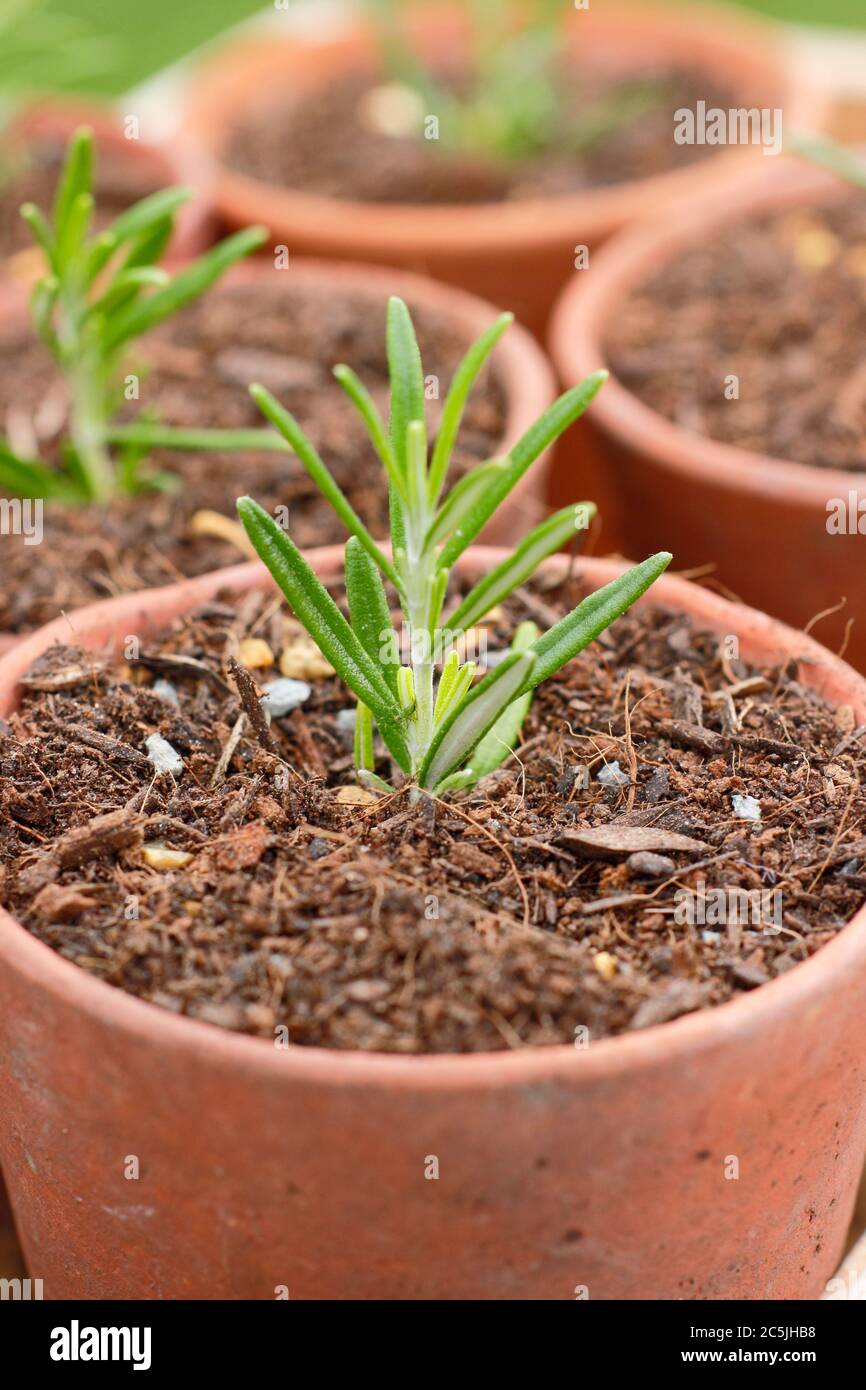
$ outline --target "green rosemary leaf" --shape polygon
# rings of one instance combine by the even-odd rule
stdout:
[[[420,786],[435,790],[446,778],[463,764],[506,707],[517,697],[531,679],[535,662],[533,652],[511,653],[472,690],[446,717],[433,739],[419,773]]]
[[[16,497],[26,499],[54,499],[69,502],[82,500],[78,489],[59,473],[36,460],[24,460],[15,454],[0,440],[0,488]]]
[[[449,620],[449,626],[456,632],[465,630],[475,624],[533,574],[542,560],[564,546],[588,525],[596,510],[594,504],[585,502],[571,505],[554,514],[529,533],[503,562],[488,572],[467,595]]]
[[[242,497],[237,504],[239,515],[249,538],[302,624],[349,688],[369,707],[375,717],[387,746],[401,768],[408,773],[411,762],[403,731],[403,717],[379,666],[371,658],[333,600],[292,541],[278,525],[272,516],[249,497]]]
[[[507,706],[470,755],[471,771],[476,781],[500,767],[517,744],[523,724],[531,706],[533,695],[531,690],[520,695]],[[540,634],[535,622],[527,621],[518,625],[510,650],[517,652],[529,650],[537,640]]]
[[[188,428],[145,422],[137,422],[129,425],[109,425],[106,429],[106,438],[109,443],[147,449],[175,449],[180,450],[237,451],[291,453],[290,447],[282,437],[265,428],[229,429]]]
[[[405,500],[406,493],[405,478],[399,465],[384,423],[371,396],[353,370],[343,363],[333,368],[333,375],[356,407],[363,419],[375,450],[386,471],[390,483]]]
[[[359,700],[356,709],[356,715],[354,745],[354,761],[356,769],[372,772],[374,765],[373,740],[373,721],[371,711],[363,702]]]
[[[81,127],[74,132],[69,144],[54,203],[53,220],[55,240],[58,247],[63,243],[66,226],[78,195],[89,193],[92,187],[93,167],[93,132],[87,127]]]
[[[141,336],[203,293],[220,278],[229,267],[262,244],[267,235],[263,229],[253,227],[237,233],[216,246],[174,277],[166,287],[143,301],[132,304],[107,324],[104,345],[106,351],[113,351],[130,339]]]
[[[494,482],[445,547],[441,556],[441,563],[450,567],[463,551],[481,531],[523,475],[547,447],[584,412],[606,379],[607,371],[597,371],[555,401],[514,446],[504,462],[502,477]]]
[[[57,271],[57,249],[53,232],[46,218],[37,206],[29,202],[22,205],[20,209],[20,215],[28,225],[35,239],[45,255],[52,270]]]
[[[351,534],[355,535],[385,575],[396,585],[397,575],[391,563],[378,547],[293,415],[282,407],[264,387],[254,384],[250,389],[250,393],[262,411],[293,449],[314,482]]]
[[[658,552],[589,596],[570,613],[540,638],[534,645],[535,665],[526,689],[531,689],[557,672],[631,606],[667,568],[672,558],[670,552]]]
[[[492,460],[474,468],[463,476],[448,493],[437,513],[425,537],[424,548],[428,550],[460,533],[467,517],[471,517],[490,489],[495,480],[502,477],[505,465],[503,460]]]
[[[124,243],[141,237],[150,232],[167,218],[172,218],[179,208],[191,198],[191,190],[178,186],[160,190],[143,198],[122,212],[105,230],[104,235],[112,238],[117,248]]]
[[[347,542],[345,553],[345,569],[346,591],[352,627],[371,659],[379,664],[389,688],[394,696],[398,697],[398,673],[400,665],[397,638],[392,625],[389,606],[378,568],[355,536]]]
[[[392,296],[388,302],[386,339],[391,391],[391,410],[389,426],[392,449],[403,474],[407,476],[406,446],[408,425],[414,421],[425,424],[425,403],[424,378],[420,352],[411,316],[405,302],[397,296]]]
[[[485,362],[505,331],[515,319],[512,313],[504,313],[471,346],[458,366],[444,402],[440,424],[432,455],[429,482],[429,500],[432,506],[436,504],[446,479],[453,449],[469,394]]]

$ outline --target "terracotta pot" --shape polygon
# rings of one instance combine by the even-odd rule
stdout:
[[[675,538],[678,564],[684,569],[711,563],[717,578],[739,597],[800,627],[847,597],[843,611],[822,621],[815,631],[826,645],[839,650],[849,618],[855,617],[846,656],[855,665],[866,669],[866,535],[829,535],[826,524],[828,500],[856,494],[866,504],[866,474],[817,467],[761,455],[690,432],[659,415],[611,377],[582,421],[563,439],[557,456],[553,496],[570,496],[589,466],[608,479],[607,505],[616,509],[616,523],[627,554],[643,554]],[[564,292],[551,323],[550,349],[563,384],[570,385],[590,370],[606,365],[604,333],[631,289],[701,240],[712,238],[752,214],[831,202],[847,195],[846,186],[821,172],[787,161],[768,176],[749,178],[714,199],[680,206],[675,220],[657,220],[630,231],[604,249],[588,273]]]
[[[191,188],[195,195],[177,214],[175,234],[171,244],[171,255],[180,258],[192,257],[206,249],[213,239],[213,207],[209,197],[209,178],[207,163],[188,150],[176,150],[125,137],[119,118],[108,108],[81,101],[52,99],[33,103],[16,117],[10,128],[10,135],[24,143],[65,142],[80,125],[88,125],[93,129],[98,150],[134,161],[146,178],[153,181],[155,188],[183,185]],[[28,248],[0,262],[0,274],[17,279],[28,287],[40,268],[40,260]]]
[[[396,292],[409,303],[449,321],[469,343],[493,322],[499,310],[472,295],[410,272],[385,270],[376,267],[292,258],[290,272],[279,272],[263,259],[251,258],[236,266],[221,284],[263,282],[271,277],[291,276],[292,283],[319,285],[337,295],[343,291],[375,297],[375,312],[384,316],[387,297]],[[555,399],[556,389],[552,369],[538,344],[522,326],[514,323],[501,338],[489,360],[505,399],[505,428],[494,454],[505,454]],[[523,537],[545,514],[550,451],[545,451],[518,484],[483,534],[488,543],[511,545]],[[0,281],[0,318],[7,323],[13,314],[27,315],[26,299],[18,289],[5,288]],[[0,655],[20,640],[19,635],[0,632]],[[241,469],[237,492],[243,492]],[[442,382],[443,396],[448,383]]]
[[[231,226],[262,222],[292,251],[417,268],[511,308],[531,330],[541,333],[558,290],[574,274],[575,245],[596,246],[624,224],[689,188],[704,193],[756,151],[732,150],[688,168],[652,178],[566,196],[484,204],[423,206],[354,202],[276,186],[234,171],[221,158],[237,121],[279,99],[287,91],[322,85],[338,74],[375,63],[379,46],[367,28],[355,27],[331,40],[297,37],[282,42],[272,34],[239,40],[209,63],[191,89],[184,136],[193,149],[206,152],[216,161],[215,196],[220,213]],[[755,91],[766,93],[765,105],[783,108],[790,123],[816,129],[823,120],[823,103],[787,78],[778,34],[761,22],[730,12],[693,14],[681,8],[631,8],[606,5],[569,16],[567,42],[574,52],[625,55],[639,73],[656,61],[678,62],[729,86],[737,101],[751,104]],[[465,45],[465,29],[454,9],[421,9],[408,24],[427,61]]]
[[[866,909],[829,945],[773,982],[720,1007],[578,1049],[562,1046],[478,1055],[402,1057],[301,1047],[286,1049],[172,1014],[121,992],[76,968],[0,912],[0,1154],[32,1277],[44,1278],[46,1298],[273,1298],[283,1284],[293,1299],[573,1299],[583,1285],[593,1299],[816,1298],[839,1262],[866,1147]],[[808,638],[667,575],[652,591],[654,600],[691,615],[702,627],[739,636],[743,659],[774,662],[800,659],[802,682],[866,720],[866,682]],[[97,605],[71,616],[76,641],[92,651],[118,646],[128,632],[147,637],[227,587],[239,594],[271,584],[263,568],[251,565]],[[0,663],[0,717],[19,701],[18,678],[52,641],[71,637],[64,619],[31,636]],[[593,586],[611,580],[622,566],[591,559],[580,567]],[[467,552],[466,572],[486,572],[504,553],[480,548]],[[322,578],[333,577],[342,554],[334,547],[310,554]],[[140,1181],[124,1179],[124,1158],[139,1156]],[[438,1156],[440,1181],[424,1181],[425,1158]],[[739,1159],[739,1180],[723,1177],[731,1155]]]
[[[5,1188],[0,1177],[0,1280],[5,1278],[12,1279],[26,1276],[23,1260]]]

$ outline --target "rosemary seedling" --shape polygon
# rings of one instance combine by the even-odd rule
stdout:
[[[562,68],[563,0],[525,0],[519,25],[515,25],[513,8],[499,0],[467,0],[465,8],[469,31],[469,66],[450,81],[421,60],[404,34],[400,14],[403,0],[366,0],[378,34],[390,86],[373,97],[372,114],[380,113],[383,127],[393,134],[429,133],[424,124],[436,118],[436,139],[442,146],[505,161],[524,159],[555,146],[577,155],[644,112],[658,106],[664,88],[657,80],[629,79],[616,83],[606,95],[588,104],[572,122],[563,121],[563,108],[571,99]]]
[[[390,378],[390,417],[387,427],[366,389],[348,365],[334,368],[336,378],[361,414],[390,488],[391,556],[386,555],[363,525],[297,421],[261,385],[250,388],[262,411],[294,452],[350,533],[345,566],[348,622],[295,545],[270,514],[249,497],[240,498],[237,508],[250,540],[305,628],[358,700],[354,759],[362,782],[390,789],[375,773],[373,726],[377,726],[396,766],[419,787],[438,793],[471,785],[502,762],[516,742],[535,686],[555,673],[618,617],[666,568],[672,556],[666,551],[653,556],[593,594],[544,634],[522,624],[508,653],[476,684],[474,662],[460,660],[458,641],[532,575],[543,559],[568,543],[589,521],[595,509],[589,502],[568,506],[541,523],[452,608],[447,617],[449,572],[538,457],[586,409],[607,376],[598,371],[560,397],[504,456],[475,466],[446,489],[452,453],[469,391],[512,317],[505,313],[472,345],[452,378],[433,448],[428,448],[423,367],[412,320],[404,302],[394,296],[387,307],[387,350]],[[383,581],[392,585],[403,613],[410,659],[404,664]]]
[[[193,449],[286,448],[266,430],[189,430],[140,421],[119,425],[115,419],[122,400],[129,348],[138,338],[209,289],[230,266],[263,243],[265,230],[251,227],[226,239],[173,277],[158,264],[171,238],[178,209],[191,195],[181,187],[155,192],[122,213],[105,231],[92,235],[94,150],[92,132],[82,128],[71,139],[50,219],[31,203],[20,209],[44,257],[44,272],[32,290],[30,308],[36,331],[56,359],[68,387],[68,425],[57,465],[21,457],[0,437],[0,486],[17,496],[103,504],[119,493],[174,485],[175,475],[143,472],[142,462],[152,448]]]

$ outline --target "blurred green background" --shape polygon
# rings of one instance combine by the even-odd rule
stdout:
[[[124,43],[112,73],[88,84],[91,89],[114,93],[123,91],[178,58],[223,29],[265,8],[259,0],[47,0],[47,9],[87,18],[98,32],[106,36],[116,36]],[[787,0],[739,0],[743,7],[789,21],[866,28],[866,0]],[[699,7],[703,0],[681,0],[685,4]]]

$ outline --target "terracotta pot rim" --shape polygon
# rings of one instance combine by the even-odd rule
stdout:
[[[575,193],[485,203],[424,205],[354,200],[286,188],[228,168],[220,159],[227,126],[222,110],[232,115],[255,99],[255,91],[223,91],[225,77],[243,64],[265,60],[274,77],[304,70],[305,53],[369,50],[370,28],[356,22],[334,36],[318,39],[301,35],[282,41],[268,34],[235,41],[231,48],[211,59],[193,81],[181,138],[214,160],[217,195],[268,221],[268,209],[276,210],[275,222],[317,229],[321,237],[342,240],[347,224],[354,244],[363,252],[426,254],[438,250],[443,238],[452,237],[464,251],[475,253],[486,248],[499,253],[541,243],[559,247],[564,236],[593,240],[595,227],[631,218],[653,202],[667,201],[696,182],[709,189],[735,175],[755,155],[747,149],[730,149],[684,168]],[[696,68],[710,72],[737,62],[754,79],[759,73],[776,102],[783,102],[793,124],[815,130],[823,125],[828,103],[819,92],[791,79],[783,68],[781,40],[771,24],[759,17],[715,6],[695,15],[675,5],[615,5],[603,13],[592,13],[593,30],[641,55],[647,31],[690,37],[701,46],[692,59]],[[454,24],[453,9],[438,13],[418,5],[415,26],[435,36]],[[581,15],[571,17],[572,26],[581,23]]]
[[[583,1051],[565,1043],[510,1052],[400,1056],[299,1046],[279,1054],[266,1040],[230,1032],[201,1021],[180,1017],[87,974],[31,935],[0,906],[0,948],[21,976],[33,978],[46,988],[77,1000],[79,1007],[101,1017],[109,1030],[120,1029],[159,1040],[165,1046],[212,1052],[221,1064],[240,1072],[271,1068],[317,1085],[384,1084],[399,1087],[457,1090],[478,1085],[555,1082],[580,1066],[587,1082],[669,1061],[672,1055],[695,1054],[723,1045],[728,1038],[756,1030],[784,1010],[802,1010],[805,1019],[811,999],[833,988],[834,981],[866,967],[866,904],[839,933],[813,956],[760,988],[721,1005],[642,1030],[597,1041]],[[684,611],[716,631],[746,633],[746,649],[798,656],[806,662],[807,677],[822,674],[832,691],[828,698],[849,702],[866,719],[866,680],[814,641],[779,622],[673,576],[665,575],[642,603],[658,602]],[[137,610],[152,615],[171,603],[188,609],[227,587],[240,592],[272,584],[263,566],[253,562],[163,588],[114,598],[56,620],[29,637],[0,661],[0,698],[7,683],[17,690],[18,677],[53,640],[68,641],[77,620],[102,633]],[[619,561],[583,559],[580,568],[596,585],[607,581],[628,566]],[[342,547],[332,546],[308,554],[323,577],[335,572],[342,561]],[[506,552],[492,547],[475,547],[467,556],[479,569],[491,566]],[[546,566],[564,568],[568,557],[554,556]]]
[[[678,206],[676,222],[655,217],[618,235],[594,256],[590,273],[577,276],[562,293],[554,309],[549,334],[549,349],[562,380],[567,384],[601,367],[611,368],[603,344],[605,328],[628,293],[704,235],[717,233],[753,214],[830,202],[845,196],[847,186],[827,173],[784,158],[768,177],[753,171],[709,199],[689,199]],[[621,443],[674,474],[697,475],[718,488],[753,494],[775,503],[796,501],[823,509],[831,496],[866,486],[866,471],[826,468],[758,453],[695,433],[667,419],[643,402],[612,374],[590,409],[593,419]]]

